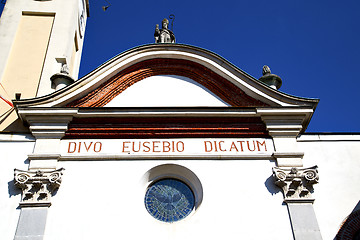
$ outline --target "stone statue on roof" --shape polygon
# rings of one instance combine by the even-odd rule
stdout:
[[[172,31],[168,29],[169,22],[168,19],[164,18],[162,22],[162,27],[163,28],[159,29],[159,25],[157,23],[156,26],[154,35],[155,39],[155,43],[175,43],[175,36]]]

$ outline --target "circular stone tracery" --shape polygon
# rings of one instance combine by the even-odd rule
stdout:
[[[174,179],[164,179],[156,182],[148,188],[145,197],[145,205],[148,212],[155,218],[161,221],[166,222],[175,222],[180,220],[184,218],[190,214],[194,207],[195,203],[195,198],[193,193],[191,189],[186,184],[181,181]]]

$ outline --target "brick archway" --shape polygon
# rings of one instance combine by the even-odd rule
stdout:
[[[249,96],[238,87],[220,75],[200,64],[188,60],[161,58],[147,60],[137,63],[120,72],[96,89],[72,102],[66,105],[69,107],[103,107],[118,95],[132,85],[148,77],[159,75],[177,75],[187,77],[202,85],[231,106],[238,107],[263,107],[269,105]]]
[[[356,239],[354,237],[359,234],[360,228],[360,210],[357,210],[349,215],[345,222],[343,224],[335,238],[337,240],[352,240]]]

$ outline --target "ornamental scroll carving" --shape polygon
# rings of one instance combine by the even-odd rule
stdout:
[[[32,207],[45,206],[49,207],[51,204],[51,196],[54,194],[61,184],[63,172],[63,168],[57,170],[51,171],[40,171],[42,170],[34,171],[26,171],[15,169],[14,174],[15,185],[22,190],[22,198],[20,204],[21,207]]]
[[[282,188],[284,196],[284,202],[313,202],[314,200],[312,197],[311,193],[313,190],[313,184],[318,183],[319,177],[318,173],[317,166],[307,168],[283,168],[273,167],[273,176],[275,179],[275,184],[281,188]]]

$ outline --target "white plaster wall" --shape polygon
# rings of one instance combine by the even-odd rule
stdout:
[[[0,211],[1,215],[0,224],[0,238],[5,240],[14,238],[15,233],[18,220],[19,219],[20,209],[18,208],[21,197],[21,191],[14,186],[14,168],[25,170],[28,168],[27,155],[33,151],[34,142],[25,140],[26,141],[22,141],[10,142],[7,140],[3,141],[3,135],[0,135]]]
[[[230,106],[223,101],[206,88],[189,78],[181,76],[169,75],[160,75],[146,78],[143,80],[134,84],[112,100],[104,107],[148,107],[185,106]]]
[[[149,239],[206,239],[293,239],[286,205],[282,204],[283,198],[282,193],[273,184],[271,169],[276,163],[265,160],[119,160],[117,161],[61,161],[57,166],[66,168],[60,189],[52,199],[52,205],[49,209],[45,240],[80,239],[137,239],[145,237]],[[308,136],[304,135],[298,139],[299,150],[305,151],[303,162],[305,167],[319,165],[320,184],[314,185],[314,207],[323,239],[333,239],[344,220],[355,208],[359,208],[360,193],[358,187],[360,180],[360,153],[360,137]],[[199,208],[184,220],[170,224],[160,222],[149,215],[144,207],[144,196],[147,185],[145,178],[146,172],[156,166],[170,163],[186,167],[196,174],[203,186],[203,201]],[[0,135],[0,211],[2,215],[0,226],[0,239],[12,239],[15,233],[19,214],[20,191],[13,186],[13,168],[26,170],[28,166],[27,155],[33,151],[34,143],[30,136]]]
[[[303,161],[305,167],[318,165],[319,177],[319,184],[314,185],[314,191],[313,196],[315,199],[314,207],[323,239],[333,239],[336,235],[344,220],[354,209],[360,202],[360,190],[359,186],[360,182],[360,136],[308,136],[304,135],[299,140],[299,146],[305,153]]]
[[[271,168],[276,164],[267,160],[238,161],[232,160],[220,160],[216,161],[198,160],[159,161],[155,160],[121,161],[74,161],[60,162],[58,165],[65,168],[62,184],[57,194],[52,201],[53,205],[49,209],[45,240],[76,239],[158,239],[262,239],[287,240],[292,239],[291,228],[286,206],[282,204],[283,197],[281,192],[274,188],[273,181],[270,177],[272,173]],[[144,181],[144,174],[150,169],[156,166],[169,163],[177,164],[186,167],[195,173],[202,183],[203,191],[203,201],[199,208],[184,220],[172,224],[160,222],[149,215],[144,205],[144,197],[147,185]]]

